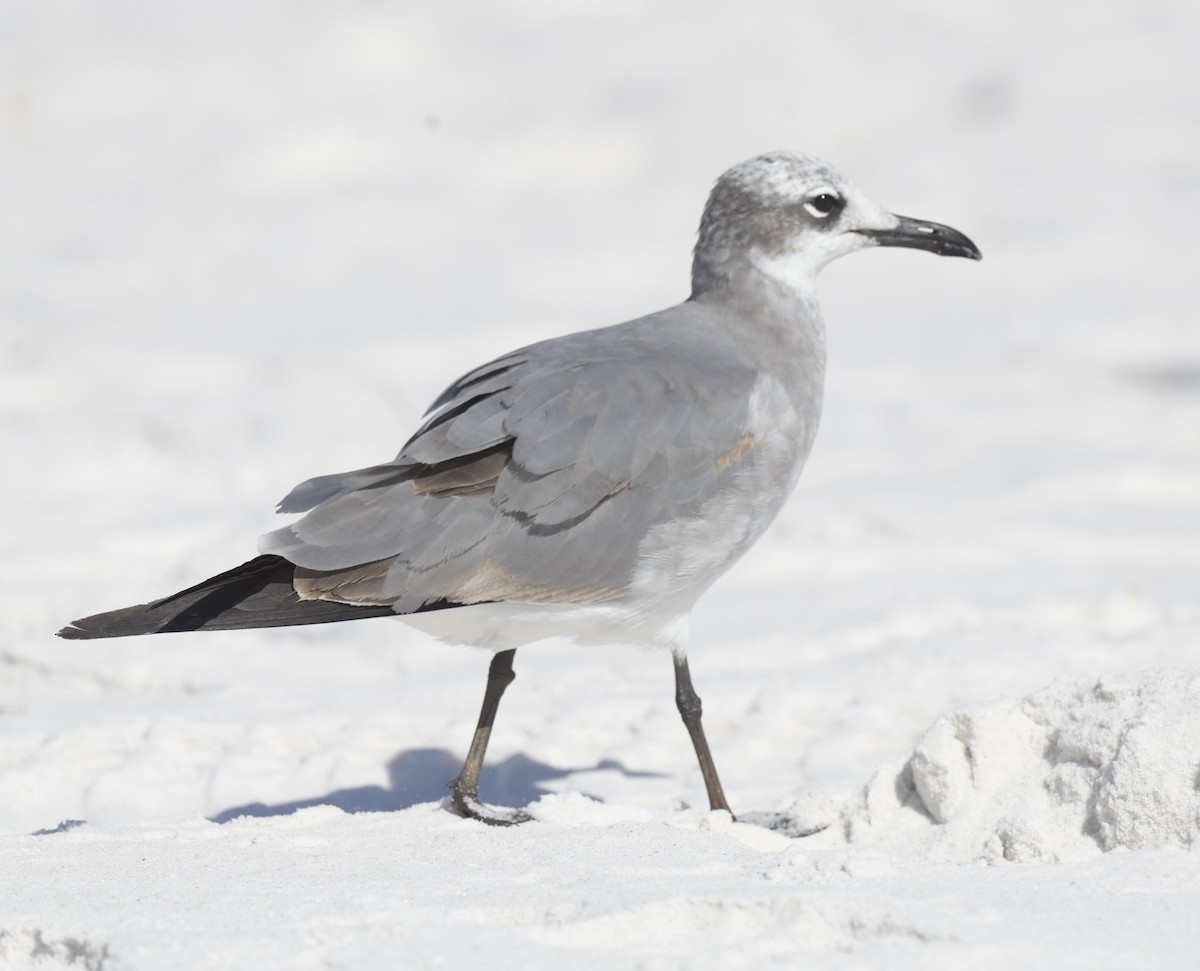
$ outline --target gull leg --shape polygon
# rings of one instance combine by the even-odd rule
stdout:
[[[732,812],[725,797],[701,723],[702,703],[693,686],[686,656],[675,652],[674,656],[677,707],[692,740],[706,787],[711,809]]]
[[[452,790],[451,802],[455,811],[466,817],[476,819],[489,825],[504,826],[525,822],[533,818],[522,811],[489,806],[480,801],[478,795],[479,778],[497,710],[503,693],[515,678],[513,663],[515,653],[515,649],[499,652],[493,657],[489,669],[485,693],[477,726],[460,775],[447,786]]]

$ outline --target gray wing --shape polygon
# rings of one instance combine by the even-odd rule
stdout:
[[[400,613],[440,599],[461,604],[499,600],[596,604],[622,595],[636,566],[638,543],[653,525],[696,515],[705,499],[728,485],[735,468],[722,458],[737,454],[757,373],[718,355],[699,356],[692,338],[681,342],[642,322],[562,338],[507,355],[463,376],[435,401],[430,416],[391,463],[302,483],[279,505],[282,511],[312,510],[299,521],[265,536],[259,547],[298,564],[297,585],[304,595],[360,603],[390,603]]]

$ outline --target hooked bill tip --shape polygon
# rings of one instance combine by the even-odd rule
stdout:
[[[898,224],[893,228],[877,230],[861,230],[862,234],[872,238],[879,246],[894,246],[926,250],[939,255],[982,260],[982,254],[977,245],[963,233],[943,224],[897,215]]]

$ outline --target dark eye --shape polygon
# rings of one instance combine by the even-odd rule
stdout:
[[[804,204],[804,208],[813,216],[817,218],[825,218],[842,207],[842,200],[837,194],[830,191],[821,191],[807,199]]]

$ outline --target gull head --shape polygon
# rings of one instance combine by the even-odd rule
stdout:
[[[938,223],[895,215],[867,197],[829,164],[815,158],[784,151],[763,154],[730,168],[716,181],[703,215],[693,261],[693,298],[741,285],[758,275],[788,291],[811,292],[817,273],[834,258],[871,246],[898,246],[926,250],[942,255],[981,259],[980,250],[963,233]]]

